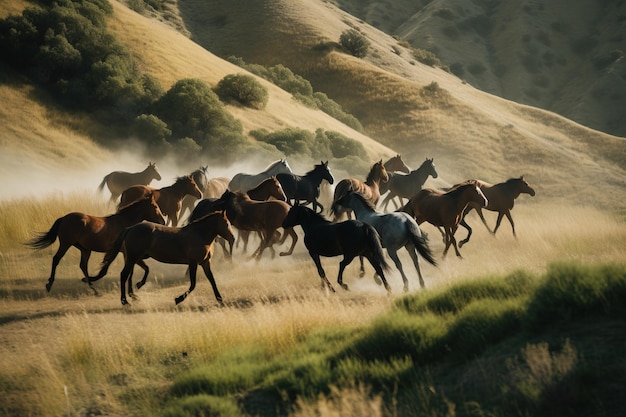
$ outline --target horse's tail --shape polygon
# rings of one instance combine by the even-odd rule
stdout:
[[[114,243],[111,249],[106,252],[103,259],[99,273],[94,277],[89,277],[90,282],[96,281],[100,279],[106,275],[111,264],[115,259],[121,250],[123,244],[127,233],[130,228],[125,228],[120,234]]]
[[[408,225],[411,240],[419,254],[428,262],[434,266],[437,266],[437,262],[434,258],[432,251],[428,243],[428,239],[424,236],[416,223],[410,222]]]
[[[381,266],[383,270],[389,270],[390,267],[386,260],[384,253],[380,236],[374,227],[368,224],[363,223],[365,231],[365,237],[369,245],[370,250],[372,255],[372,260],[377,263]]]
[[[112,174],[107,174],[103,179],[99,186],[98,187],[98,191],[101,192],[103,191],[103,189],[109,178],[109,176]]]
[[[48,232],[39,233],[30,241],[26,242],[26,245],[34,249],[43,249],[48,247],[56,241],[62,218],[58,218],[54,223]]]

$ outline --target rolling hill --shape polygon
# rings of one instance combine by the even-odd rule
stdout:
[[[299,0],[293,1],[231,2],[180,0],[165,19],[142,16],[118,2],[113,2],[115,13],[109,24],[116,36],[130,48],[143,69],[161,81],[166,88],[178,79],[190,77],[203,79],[214,86],[225,74],[244,71],[222,59],[232,55],[242,57],[246,62],[270,65],[283,64],[311,81],[316,91],[324,92],[360,119],[367,134],[360,134],[322,113],[298,104],[284,91],[265,82],[271,93],[268,107],[262,111],[229,106],[229,110],[243,123],[245,132],[260,128],[275,130],[293,126],[314,131],[318,127],[337,131],[363,142],[373,160],[399,152],[413,169],[427,157],[433,157],[441,176],[433,185],[447,185],[469,178],[479,178],[491,182],[499,182],[514,176],[524,175],[538,189],[538,198],[626,210],[626,140],[588,128],[551,112],[513,102],[479,90],[451,73],[421,64],[414,59],[410,51],[391,36],[328,2]],[[93,145],[89,138],[70,128],[85,122],[49,108],[25,88],[6,82],[0,91],[4,100],[16,103],[0,110],[2,148],[5,155],[12,155],[11,160],[28,159],[31,151],[41,155],[40,165],[55,168],[55,157],[73,158],[71,149],[88,149]],[[370,52],[363,60],[343,53],[337,43],[340,33],[349,28],[356,28],[371,41]],[[104,149],[97,157],[109,165],[120,160]],[[32,109],[41,108],[41,118],[26,117]],[[3,7],[1,15],[14,12],[17,6]],[[89,158],[75,157],[84,164],[94,168]],[[6,167],[0,171],[2,178],[12,174]],[[62,163],[64,167],[82,165]]]

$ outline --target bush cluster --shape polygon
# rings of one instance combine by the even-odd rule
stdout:
[[[339,44],[344,48],[352,55],[358,58],[361,58],[366,56],[370,47],[370,43],[364,35],[355,29],[349,29],[341,33],[339,40]]]
[[[264,109],[268,100],[268,90],[263,86],[252,76],[244,74],[229,74],[219,81],[215,89],[218,96],[225,102],[231,102],[233,101],[245,106],[257,109]]]

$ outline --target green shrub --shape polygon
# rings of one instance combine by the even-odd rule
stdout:
[[[345,49],[352,55],[358,58],[361,58],[366,56],[370,47],[370,43],[365,36],[355,29],[349,29],[341,33],[339,40],[339,44]]]
[[[166,417],[238,417],[242,415],[241,411],[234,400],[207,395],[196,395],[183,398],[178,400],[173,404],[166,408],[163,415]]]
[[[219,81],[215,89],[216,94],[224,101],[229,102],[234,101],[245,106],[257,109],[264,109],[268,100],[268,90],[253,77],[245,74],[229,74]]]
[[[441,62],[437,56],[433,52],[418,48],[414,48],[412,52],[415,59],[424,64],[432,67],[441,66]]]
[[[167,124],[156,116],[151,114],[143,114],[136,117],[132,126],[132,131],[135,136],[148,143],[154,141],[165,141],[170,137],[172,133],[170,129],[168,129]]]

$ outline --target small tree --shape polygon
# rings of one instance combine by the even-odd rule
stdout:
[[[268,90],[262,85],[252,76],[244,74],[229,74],[219,81],[215,89],[218,96],[224,101],[233,100],[245,106],[260,109],[265,108],[268,100]]]
[[[340,45],[346,49],[350,54],[356,57],[361,58],[367,55],[370,43],[365,36],[355,29],[349,29],[341,33],[339,41]]]

